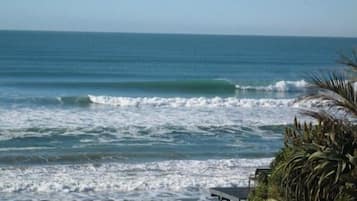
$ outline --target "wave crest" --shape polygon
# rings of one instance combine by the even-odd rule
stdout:
[[[249,99],[227,98],[216,97],[212,98],[206,98],[202,97],[196,98],[171,98],[149,97],[140,97],[136,98],[126,97],[99,96],[88,95],[89,99],[92,103],[107,105],[126,107],[131,106],[140,107],[140,106],[171,107],[285,107],[294,106],[294,99]]]
[[[305,91],[310,87],[309,83],[304,80],[294,81],[286,81],[282,80],[270,85],[264,86],[246,86],[236,85],[236,88],[240,90],[255,91],[266,91],[285,92],[296,92]]]

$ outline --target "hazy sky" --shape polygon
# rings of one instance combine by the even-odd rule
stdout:
[[[270,35],[301,35],[324,36],[350,36],[357,37],[357,0],[225,0],[0,0],[0,29],[41,30],[93,31],[114,32],[187,33],[210,34],[247,34]]]

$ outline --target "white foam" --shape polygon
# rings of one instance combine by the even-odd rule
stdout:
[[[13,151],[17,151],[32,150],[40,150],[51,149],[55,149],[52,147],[10,147],[6,148],[0,148],[0,152]]]
[[[294,81],[286,81],[282,80],[270,85],[264,86],[244,86],[236,85],[236,89],[247,90],[267,91],[286,92],[304,91],[310,86],[309,83],[304,80]]]
[[[62,135],[74,135],[100,132],[96,129],[105,128],[113,128],[113,135],[144,137],[140,132],[145,131],[149,133],[154,133],[156,137],[170,133],[169,129],[173,127],[191,133],[211,134],[206,130],[202,130],[202,127],[206,128],[215,127],[228,127],[232,128],[241,126],[252,127],[267,125],[280,125],[289,124],[293,121],[294,115],[299,116],[298,110],[302,107],[320,105],[319,101],[297,102],[292,99],[248,99],[226,98],[137,98],[115,97],[96,97],[92,96],[90,98],[109,106],[95,105],[86,108],[76,107],[43,107],[25,108],[21,107],[17,108],[0,108],[0,140],[19,137],[38,136],[50,135],[58,133]],[[136,105],[134,106],[120,106],[122,105]],[[38,130],[31,128],[38,128]]]
[[[90,164],[72,165],[35,166],[27,167],[11,167],[1,168],[0,181],[0,195],[7,193],[14,196],[22,194],[28,196],[35,193],[37,196],[42,194],[51,196],[65,194],[80,194],[82,198],[77,200],[84,200],[91,196],[102,195],[106,198],[115,198],[115,200],[122,200],[128,196],[133,200],[143,200],[159,198],[166,198],[156,196],[166,194],[168,200],[189,197],[205,199],[210,196],[207,191],[208,188],[218,186],[246,186],[248,177],[256,167],[268,165],[272,159],[267,158],[263,159],[232,159],[210,160],[201,161],[197,160],[177,160],[134,164],[116,163],[97,165]],[[130,197],[130,193],[137,196]],[[51,200],[56,199],[54,196]]]
[[[226,107],[242,107],[246,108],[259,107],[289,107],[294,105],[294,99],[241,99],[232,97],[226,98],[217,97],[211,98],[200,97],[198,98],[172,98],[150,97],[139,97],[135,98],[127,97],[98,96],[89,95],[90,101],[94,103],[99,104],[118,106],[126,107],[131,106],[139,107],[142,106],[168,107]]]
[[[197,98],[172,98],[150,97],[138,97],[134,98],[130,97],[97,96],[89,95],[90,101],[94,103],[104,105],[108,105],[120,107],[145,107],[149,106],[154,107],[161,107],[184,108],[222,108],[220,107],[229,108],[286,108],[304,108],[323,107],[328,106],[328,102],[319,100],[304,100],[298,101],[295,99],[245,99],[247,98],[241,99],[233,97],[225,98],[218,97],[210,98],[201,97]]]

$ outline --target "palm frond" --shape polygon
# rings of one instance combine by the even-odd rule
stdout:
[[[305,110],[301,110],[300,113],[303,115],[305,115],[313,118],[319,121],[320,122],[330,123],[332,124],[339,121],[340,120],[336,118],[330,114],[325,111],[322,110],[318,111]]]
[[[313,200],[317,201],[334,200],[338,200],[342,197],[346,200],[356,200],[357,196],[355,191],[351,191],[351,189],[356,189],[357,173],[356,171],[357,163],[357,87],[354,79],[356,79],[355,72],[349,72],[348,76],[341,73],[334,72],[327,74],[315,74],[311,76],[312,88],[317,89],[310,91],[312,93],[302,98],[296,102],[316,100],[311,102],[315,107],[313,109],[300,111],[303,115],[311,117],[319,122],[315,125],[300,122],[295,118],[293,127],[286,128],[284,142],[285,146],[284,150],[287,157],[279,160],[277,167],[280,167],[280,177],[277,177],[282,190],[282,194],[285,200],[299,200],[306,201]],[[357,50],[354,50],[351,58],[342,56],[340,62],[350,67],[357,72]],[[345,117],[335,112],[339,110],[345,111]]]
[[[352,82],[347,80],[343,74],[331,73],[326,76],[318,75],[316,74],[311,76],[311,80],[315,88],[320,89],[320,93],[315,94],[306,96],[305,99],[317,99],[327,101],[330,105],[330,106],[338,109],[343,110],[357,117],[357,91],[354,87]]]
[[[353,56],[349,57],[343,54],[341,54],[340,59],[338,61],[339,63],[349,66],[354,70],[357,71],[357,49],[353,49],[355,50],[352,50],[352,55]]]

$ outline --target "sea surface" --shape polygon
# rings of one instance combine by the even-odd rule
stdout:
[[[340,53],[347,53],[357,46],[357,39],[345,38],[232,36],[107,33],[0,31],[0,200],[79,200],[211,200],[207,188],[218,186],[247,186],[247,177],[256,167],[268,165],[276,153],[283,145],[283,129],[292,123],[294,116],[307,120],[299,115],[299,110],[320,104],[316,102],[297,102],[297,98],[309,92],[308,76],[312,73],[343,69],[336,61]]]

